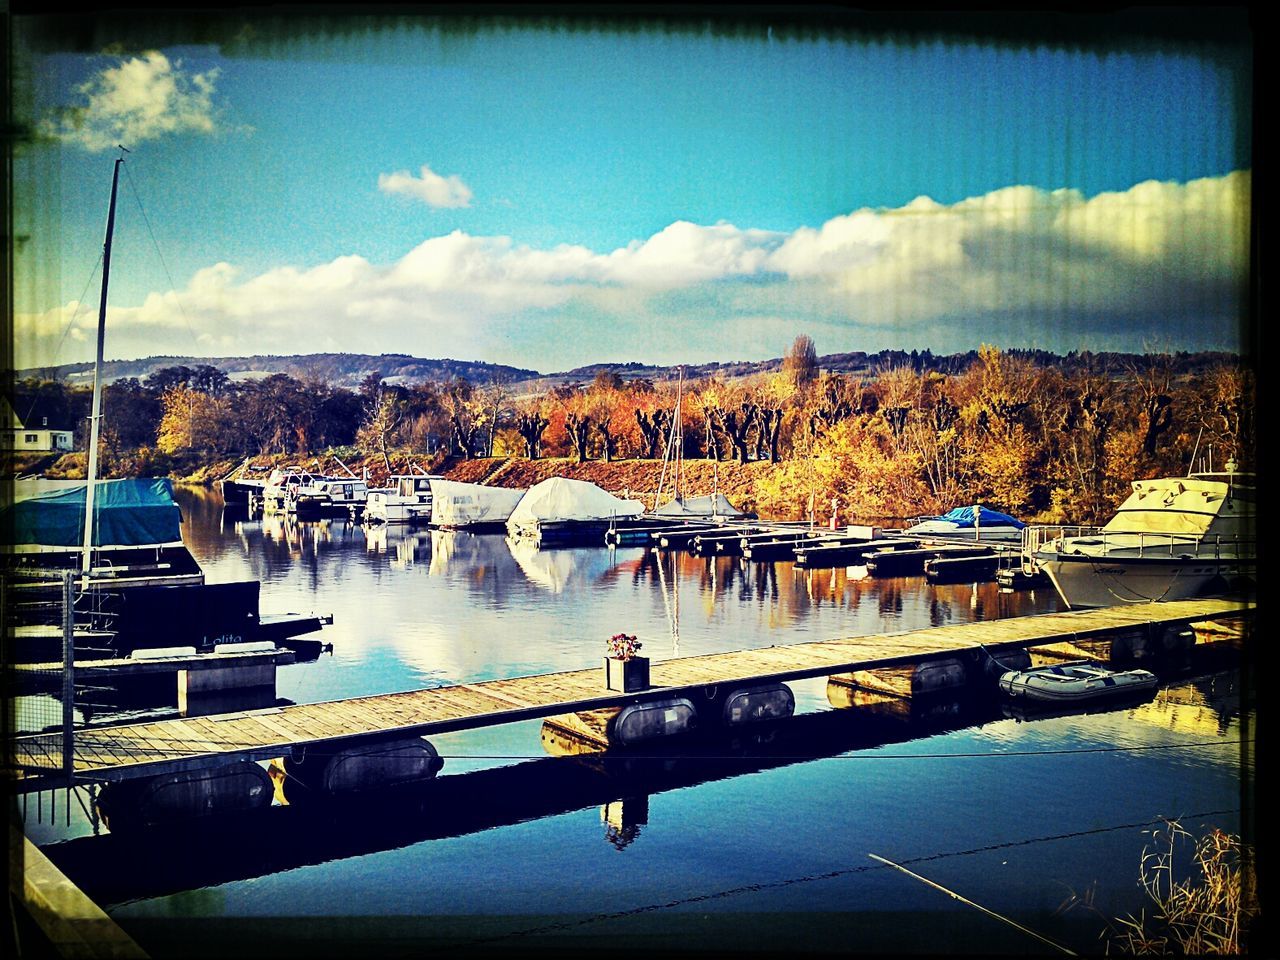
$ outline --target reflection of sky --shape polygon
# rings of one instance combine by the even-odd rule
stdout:
[[[658,659],[834,637],[894,632],[939,624],[1057,609],[1055,597],[1044,592],[1001,593],[995,584],[930,586],[920,578],[897,580],[858,579],[856,570],[798,570],[788,563],[753,564],[739,558],[650,553],[642,547],[539,550],[509,543],[505,536],[386,525],[367,528],[342,518],[301,522],[278,513],[253,520],[222,515],[217,495],[183,488],[184,536],[212,582],[260,579],[262,612],[332,612],[335,621],[321,636],[334,644],[334,658],[281,671],[281,695],[304,702],[408,689],[426,685],[578,669],[598,664],[607,637],[620,631],[639,635],[646,654]]]

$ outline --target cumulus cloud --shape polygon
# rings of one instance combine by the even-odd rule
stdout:
[[[1240,172],[1181,184],[1150,182],[1088,198],[1075,191],[1014,186],[948,205],[923,197],[897,209],[855,211],[789,234],[677,221],[647,239],[601,253],[576,244],[539,249],[457,231],[425,240],[392,264],[376,264],[354,255],[309,268],[287,267],[248,277],[226,263],[197,272],[184,291],[152,294],[139,306],[113,310],[109,338],[114,356],[192,351],[191,330],[226,352],[297,352],[312,349],[401,352],[515,363],[548,371],[604,358],[673,361],[779,355],[798,329],[813,332],[823,352],[924,346],[940,352],[969,349],[982,342],[1050,349],[1139,350],[1151,340],[1191,349],[1237,349],[1248,257],[1250,173]],[[75,304],[56,312],[18,317],[19,345],[92,344],[93,309],[85,309],[63,339]]]
[[[443,177],[431,170],[425,163],[421,168],[420,175],[416,177],[407,171],[379,174],[378,187],[383,192],[404,195],[423,202],[434,208],[464,208],[469,206],[473,195],[471,189],[455,174]]]
[[[217,68],[201,73],[184,72],[182,61],[172,61],[160,51],[150,51],[138,57],[122,58],[92,76],[75,90],[79,102],[61,109],[41,123],[41,132],[93,152],[100,152],[122,144],[129,146],[171,134],[192,133],[210,135],[220,130],[221,114],[215,102],[216,82],[220,72]]]

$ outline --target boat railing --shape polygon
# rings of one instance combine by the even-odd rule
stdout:
[[[1124,556],[1141,558],[1174,557],[1191,554],[1203,556],[1212,550],[1214,559],[1221,559],[1225,550],[1234,556],[1251,555],[1255,542],[1253,537],[1236,535],[1110,530],[1096,526],[1074,525],[1036,525],[1023,528],[1021,546],[1022,567],[1025,572],[1034,572],[1036,567],[1035,555],[1042,550],[1051,550],[1058,553],[1079,552],[1079,547],[1090,547],[1089,553],[1104,557],[1109,551],[1124,550]],[[1077,549],[1071,550],[1068,541],[1073,541]]]

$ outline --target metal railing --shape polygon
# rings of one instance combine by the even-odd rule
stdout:
[[[1033,572],[1036,566],[1035,554],[1048,547],[1059,553],[1085,553],[1100,560],[1112,553],[1122,551],[1125,558],[1176,558],[1184,556],[1219,561],[1224,558],[1246,560],[1255,557],[1256,538],[1236,535],[1175,533],[1167,532],[1112,531],[1096,526],[1072,525],[1035,525],[1022,529],[1021,552],[1024,571]],[[1074,542],[1077,549],[1069,550],[1069,542]]]
[[[13,604],[14,592],[8,577],[0,577],[0,623],[3,627],[5,644],[4,668],[5,706],[9,712],[5,724],[6,733],[13,735],[21,727],[61,733],[59,749],[35,755],[23,767],[71,786],[74,773],[74,731],[76,696],[74,663],[76,624],[76,572],[67,570],[62,573],[61,602],[48,608],[42,622],[31,623],[29,607],[22,618],[31,626],[49,628],[60,635],[61,656],[47,669],[24,671],[27,685],[33,683],[40,693],[21,697],[14,662],[18,644],[23,641],[16,611]]]

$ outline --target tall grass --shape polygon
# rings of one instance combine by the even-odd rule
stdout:
[[[1251,920],[1259,914],[1253,849],[1237,837],[1215,829],[1197,840],[1176,821],[1166,821],[1165,826],[1152,831],[1152,843],[1144,849],[1140,867],[1140,882],[1150,901],[1150,908],[1108,924],[1108,952],[1139,954],[1222,955],[1246,953]],[[1181,861],[1189,844],[1192,848],[1190,869]]]

